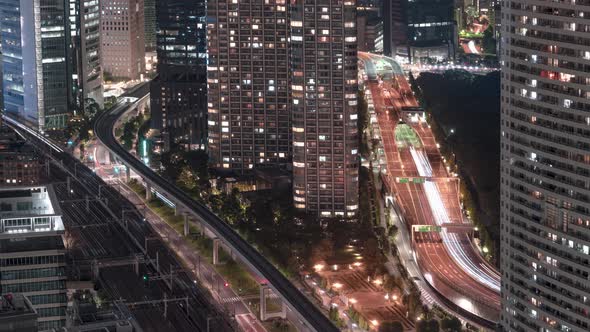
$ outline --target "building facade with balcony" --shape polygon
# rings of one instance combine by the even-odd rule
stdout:
[[[208,71],[208,125],[209,135],[208,146],[212,167],[224,170],[230,170],[240,173],[259,167],[264,167],[285,165],[290,161],[290,151],[289,74],[288,50],[289,26],[287,1],[283,0],[237,2],[228,0],[208,1],[207,44],[209,56]]]
[[[356,218],[358,211],[358,154],[357,101],[358,87],[356,11],[356,1],[335,1],[323,0],[313,1],[295,0],[290,2],[291,49],[290,53],[291,81],[291,106],[293,139],[293,181],[294,203],[297,209],[323,217]]]
[[[502,2],[501,44],[502,74],[501,131],[501,219],[502,325],[504,331],[590,331],[590,72],[590,1],[541,1],[513,0]]]

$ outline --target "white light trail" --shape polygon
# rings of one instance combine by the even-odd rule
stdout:
[[[481,267],[470,259],[459,242],[457,234],[447,233],[445,228],[440,233],[447,250],[456,263],[473,278],[488,287],[500,293],[500,283],[498,275],[486,266]],[[436,184],[430,181],[426,181],[424,187],[428,202],[435,221],[437,225],[442,225],[446,223],[452,223],[443,202]],[[427,177],[433,177],[433,172],[429,160],[423,151],[417,151],[413,146],[409,149],[420,176]]]
[[[19,122],[4,114],[2,116],[4,120],[10,123],[10,124],[19,128],[38,138],[57,152],[63,152],[63,150],[56,144],[35,130]]]

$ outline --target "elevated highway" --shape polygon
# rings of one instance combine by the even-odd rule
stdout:
[[[324,332],[339,331],[323,313],[316,307],[279,271],[226,223],[205,206],[195,201],[177,186],[163,178],[144,164],[120,145],[113,132],[115,125],[121,116],[147,97],[150,89],[141,86],[127,96],[135,98],[133,103],[128,99],[121,102],[99,115],[95,123],[94,131],[101,143],[126,166],[141,177],[146,184],[148,194],[153,189],[176,205],[177,209],[194,217],[198,222],[200,226],[204,227],[218,239],[244,264],[252,271],[264,279],[266,285],[278,295],[288,308],[296,313],[300,321],[311,331]]]

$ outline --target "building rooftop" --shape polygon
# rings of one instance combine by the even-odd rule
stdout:
[[[61,217],[61,210],[55,193],[52,186],[12,187],[0,188],[0,234],[17,234],[34,232],[40,236],[45,232],[64,232],[64,226]]]
[[[11,318],[16,317],[23,317],[23,315],[31,315],[31,318],[38,316],[31,304],[27,298],[21,294],[16,294],[8,293],[0,297],[0,321]]]

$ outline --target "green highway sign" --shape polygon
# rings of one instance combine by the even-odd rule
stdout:
[[[418,184],[424,184],[426,181],[426,179],[422,177],[411,178],[403,177],[401,177],[396,178],[398,183],[404,183],[402,184],[413,182],[411,183]]]
[[[417,232],[440,232],[442,231],[442,227],[441,226],[431,225],[422,225],[417,228]]]

